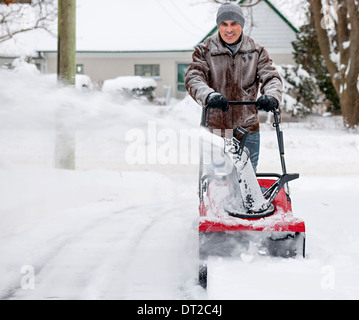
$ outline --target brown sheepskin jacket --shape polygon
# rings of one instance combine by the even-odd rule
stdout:
[[[193,55],[193,61],[190,65],[186,73],[185,80],[186,89],[195,101],[197,101],[200,105],[205,106],[208,95],[213,92],[218,92],[222,94],[230,101],[256,101],[260,84],[261,94],[272,96],[280,103],[282,99],[282,81],[280,76],[273,65],[266,50],[248,36],[243,35],[243,40],[237,53],[233,56],[229,48],[227,48],[217,32],[202,43],[196,46]],[[259,130],[259,124],[258,111],[255,105],[247,106],[230,106],[228,112],[223,112],[217,109],[210,110],[210,116],[209,129],[234,129],[239,125],[243,127],[251,133]]]

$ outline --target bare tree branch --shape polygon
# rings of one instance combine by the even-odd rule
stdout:
[[[54,0],[34,0],[29,2],[28,0],[15,0],[11,3],[4,0],[0,0],[0,43],[7,41],[13,38],[15,35],[37,29],[43,29],[53,34],[53,33],[50,27],[51,23],[56,19],[57,13],[57,8]]]
[[[358,3],[351,0],[345,0],[346,4],[351,14],[349,20],[351,28],[350,33],[350,45],[349,50],[350,64],[350,68],[348,72],[348,82],[354,84],[358,81],[359,67],[358,49],[359,47],[359,7]]]
[[[264,0],[248,0],[240,4],[241,7],[252,7],[258,4]],[[238,3],[238,0],[211,0],[217,3],[222,4],[226,2],[234,2]]]
[[[337,31],[338,44],[339,44],[338,48],[340,55],[340,65],[343,66],[343,65],[347,66],[348,64],[349,56],[349,52],[348,48],[346,44],[349,39],[349,38],[348,21],[347,17],[348,13],[346,4],[344,1],[340,0],[337,13],[338,13],[338,22],[337,27],[338,33]],[[341,73],[345,72],[344,68],[341,68]],[[343,74],[342,77],[343,79]]]
[[[322,27],[322,23],[325,22],[326,18],[323,13],[322,4],[321,0],[310,0],[310,2],[312,9],[315,27],[320,48],[324,58],[327,67],[332,79],[334,79],[333,84],[339,95],[340,89],[340,81],[337,75],[339,71],[336,63],[332,60],[331,56],[332,54],[331,47],[328,36],[327,29]]]
[[[340,102],[344,123],[349,128],[354,128],[359,126],[359,92],[357,83],[359,75],[359,57],[358,53],[359,43],[359,6],[357,1],[349,0],[310,0],[317,37],[320,47],[321,52],[323,56],[334,86],[340,98]]]

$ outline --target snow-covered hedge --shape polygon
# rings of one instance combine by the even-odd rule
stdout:
[[[144,96],[150,100],[154,99],[154,90],[156,89],[157,85],[155,80],[151,78],[144,77],[138,76],[123,76],[113,79],[105,80],[101,91],[113,94],[118,94],[129,97],[139,97]]]
[[[7,69],[12,70],[17,73],[27,73],[40,75],[40,71],[38,70],[36,66],[33,62],[31,58],[22,56],[24,57],[16,58],[10,63],[8,63],[3,66],[2,65],[2,69]]]

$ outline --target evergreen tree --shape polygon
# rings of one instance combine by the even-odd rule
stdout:
[[[334,87],[329,73],[320,50],[319,44],[314,26],[314,22],[310,13],[309,23],[301,27],[297,36],[297,40],[292,43],[294,51],[294,59],[297,64],[302,66],[304,70],[305,70],[316,79],[317,84],[320,90],[324,95],[327,101],[327,111],[338,114],[340,111],[340,104],[339,97]]]

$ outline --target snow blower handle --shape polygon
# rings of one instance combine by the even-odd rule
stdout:
[[[208,106],[203,107],[202,119],[201,124],[203,126],[208,127],[209,123],[209,110],[212,109],[216,109],[212,107],[212,108],[207,105]],[[253,105],[258,106],[258,105],[257,101],[228,101],[228,104],[231,105]]]
[[[258,102],[256,101],[229,101],[228,104],[231,105],[253,105],[258,106]]]

